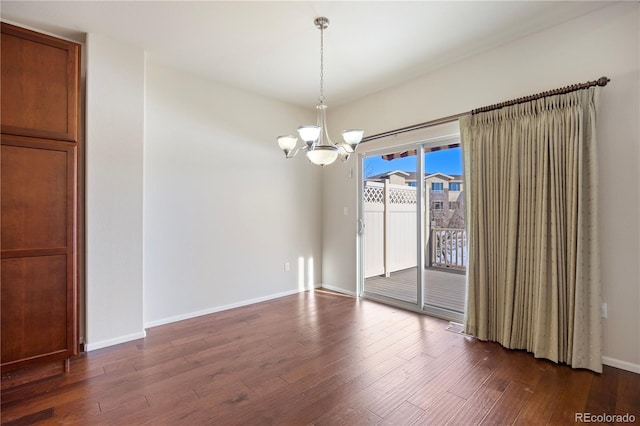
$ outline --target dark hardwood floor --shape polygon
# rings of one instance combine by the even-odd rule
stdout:
[[[145,339],[87,353],[72,361],[70,374],[2,393],[2,425],[48,424],[113,425],[147,424],[156,425],[273,425],[358,425],[371,423],[388,425],[495,424],[575,424],[576,413],[609,414],[633,414],[640,423],[640,375],[609,367],[600,375],[536,359],[524,352],[507,350],[496,344],[482,342],[446,330],[448,322],[371,302],[322,291],[314,291],[149,329]]]

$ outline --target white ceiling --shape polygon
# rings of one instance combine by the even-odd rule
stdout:
[[[426,72],[609,5],[611,2],[571,1],[567,2],[517,1],[482,2],[380,1],[259,1],[255,2],[235,1],[70,1],[3,1],[1,5],[1,19],[72,38],[82,38],[84,33],[100,33],[145,49],[152,60],[173,65],[228,85],[258,93],[290,103],[308,107],[316,103],[319,93],[319,52],[320,32],[312,23],[316,16],[327,16],[332,23],[325,33],[325,93],[328,105],[342,104],[410,79]]]

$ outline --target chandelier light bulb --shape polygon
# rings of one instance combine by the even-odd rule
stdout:
[[[362,141],[364,131],[359,129],[350,129],[342,131],[342,136],[345,142],[355,149],[355,147]]]
[[[289,153],[294,149],[297,143],[297,139],[295,136],[289,135],[283,135],[285,136],[280,136],[277,138],[278,144],[280,148],[285,154],[286,157],[288,157]]]
[[[313,163],[317,165],[323,166],[328,165],[334,162],[338,157],[338,148],[334,146],[326,145],[320,145],[322,146],[317,146],[307,152],[307,158]]]
[[[316,125],[303,125],[298,127],[297,131],[301,139],[308,144],[315,142],[319,137],[322,128]]]

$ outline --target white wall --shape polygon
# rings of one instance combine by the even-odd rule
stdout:
[[[86,343],[89,350],[144,336],[142,309],[142,228],[144,80],[144,54],[142,50],[118,42],[98,34],[88,34],[86,48],[87,61],[86,112],[86,217],[87,235],[86,300]]]
[[[378,93],[332,111],[329,118],[334,128],[361,127],[369,135],[470,110],[474,108],[608,75],[612,81],[602,92],[598,131],[600,164],[601,247],[602,251],[603,296],[608,305],[608,319],[604,319],[604,353],[606,363],[640,372],[640,271],[639,182],[640,141],[639,120],[640,112],[639,3],[617,4],[558,26],[472,57],[399,86]],[[357,180],[348,178],[348,168],[356,169],[356,160],[352,159],[346,165],[338,164],[323,171],[323,223],[332,225],[323,228],[323,284],[351,292],[356,291],[356,216],[343,217],[343,207],[348,207],[350,212],[356,212]],[[367,149],[366,143],[359,150]]]
[[[300,123],[314,121],[313,109],[303,110],[212,82],[150,61],[147,65],[144,161],[144,323],[151,326],[293,292],[319,283],[321,263],[321,177],[319,169],[310,165],[304,158],[285,159],[275,141],[276,136],[293,132]],[[284,270],[285,261],[291,264],[290,273]]]

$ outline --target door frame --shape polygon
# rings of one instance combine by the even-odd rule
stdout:
[[[431,148],[453,144],[460,141],[460,134],[455,134],[425,139],[416,139],[416,141],[359,152],[357,159],[357,170],[358,178],[357,203],[358,231],[356,235],[357,259],[357,297],[373,300],[404,309],[440,318],[451,321],[462,322],[465,315],[443,309],[425,305],[424,294],[425,276],[424,272],[425,250],[425,223],[426,207],[424,179],[416,179],[416,207],[417,211],[416,218],[417,222],[416,227],[417,236],[416,241],[418,262],[416,282],[417,300],[416,304],[366,292],[364,272],[364,230],[366,226],[364,219],[364,162],[366,158],[406,151],[416,150],[416,176],[424,176],[425,168],[425,152]]]

